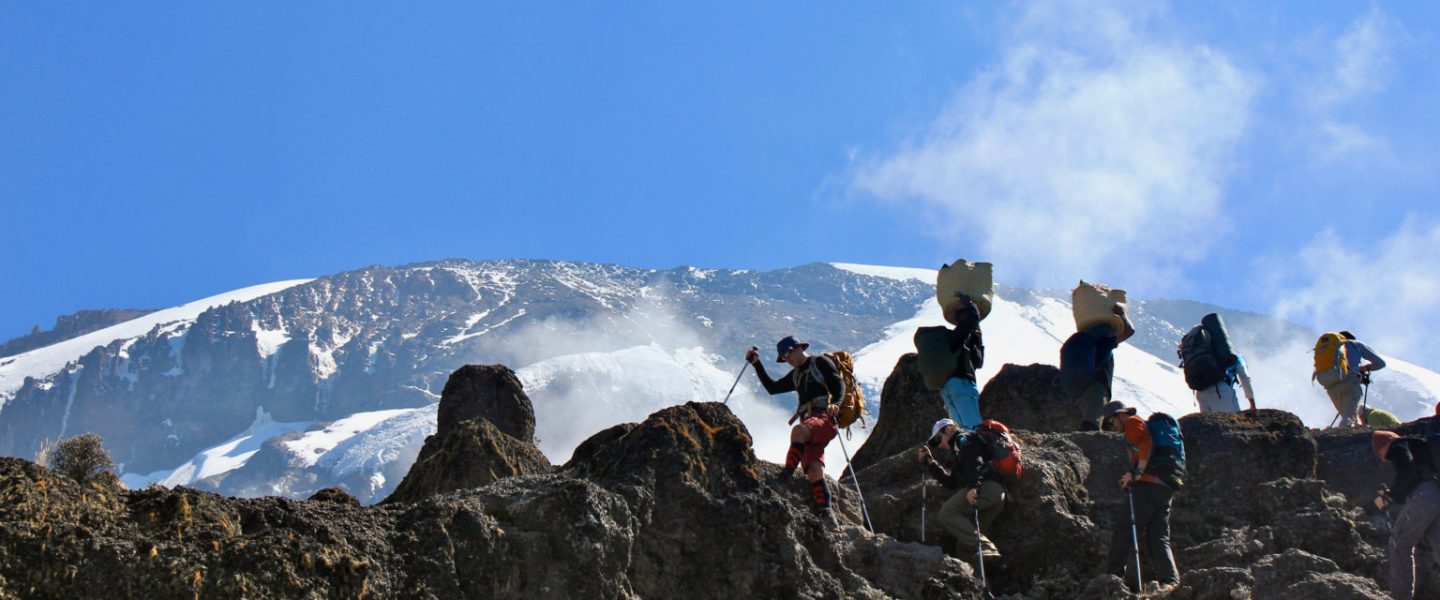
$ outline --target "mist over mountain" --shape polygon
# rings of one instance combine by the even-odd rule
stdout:
[[[303,495],[338,485],[368,504],[386,496],[402,478],[435,425],[435,404],[448,375],[466,363],[511,365],[535,404],[537,445],[553,460],[561,461],[594,432],[680,402],[722,400],[742,367],[741,356],[753,344],[769,355],[777,338],[794,333],[817,351],[845,349],[856,356],[857,374],[872,403],[900,356],[911,351],[914,327],[942,323],[933,299],[933,270],[817,264],[765,272],[683,267],[665,270],[536,260],[442,261],[395,267],[372,267],[316,279],[256,286],[148,315],[0,360],[0,453],[30,457],[44,440],[90,431],[101,435],[132,486],[181,484],[233,495]],[[1176,365],[1175,342],[1205,312],[1221,312],[1253,369],[1260,405],[1296,412],[1313,427],[1323,427],[1333,413],[1322,391],[1308,383],[1310,330],[1278,319],[1189,301],[1132,301],[1138,334],[1117,353],[1117,397],[1153,410],[1187,413],[1195,407]],[[1056,363],[1060,344],[1073,329],[1067,292],[998,287],[995,312],[984,322],[988,356],[981,386],[1005,364]],[[756,453],[773,461],[782,453],[793,397],[762,398],[748,369],[729,404],[756,439]],[[1368,400],[1408,419],[1431,413],[1440,384],[1440,374],[1397,360],[1377,377]],[[858,430],[851,443],[858,448],[867,432]]]

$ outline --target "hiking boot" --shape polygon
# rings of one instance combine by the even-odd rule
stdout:
[[[1160,582],[1147,582],[1146,586],[1147,590],[1146,595],[1153,597],[1165,596],[1176,590],[1179,586],[1178,581]]]
[[[832,510],[826,509],[814,511],[814,513],[820,520],[826,529],[838,529],[839,524]]]

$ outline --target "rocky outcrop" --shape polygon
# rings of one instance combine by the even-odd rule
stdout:
[[[983,389],[979,399],[981,414],[1004,423],[1010,428],[1042,433],[1075,432],[1081,419],[1080,406],[1069,399],[1058,385],[1059,369],[1051,365],[1035,364],[1024,366],[1006,363]]]
[[[1198,414],[1182,417],[1189,471],[1186,487],[1176,494],[1172,511],[1172,544],[1183,575],[1182,586],[1170,595],[1174,598],[1318,597],[1374,597],[1380,595],[1386,535],[1365,512],[1349,504],[1317,477],[1317,461],[1325,463],[1313,436],[1295,416],[1280,411],[1265,410],[1237,415]],[[1117,433],[1035,433],[1022,431],[1025,475],[1010,491],[1006,509],[995,524],[992,537],[1006,557],[1003,568],[990,573],[995,590],[1031,598],[1121,598],[1129,594],[1121,581],[1094,575],[1102,571],[1114,526],[1128,522],[1126,497],[1117,483],[1126,467],[1126,447]],[[925,540],[959,557],[968,556],[974,549],[957,547],[938,522],[939,509],[953,493],[932,481],[925,485],[914,455],[920,441],[902,445],[887,441],[876,452],[891,454],[858,471],[877,530],[905,541],[919,540],[922,506],[926,517]],[[986,387],[992,399],[1013,393],[1004,403],[987,405],[1006,415],[985,413],[987,417],[1044,424],[1042,403],[1026,397],[1028,393],[1048,394],[1045,381],[1053,376],[1053,366],[1006,367],[1007,378]],[[932,405],[938,411],[938,400],[918,395],[908,400],[884,397],[881,406]],[[890,415],[882,410],[875,430],[881,431]]]
[[[871,534],[860,527],[856,499],[848,489],[835,485],[842,524],[834,529],[811,514],[804,489],[775,489],[761,482],[778,468],[756,460],[745,425],[720,403],[691,403],[659,411],[641,423],[612,427],[584,442],[566,466],[551,473],[518,474],[444,493],[425,493],[419,483],[380,506],[361,507],[339,491],[327,491],[306,502],[278,498],[234,499],[182,488],[127,492],[112,486],[84,486],[19,459],[0,459],[0,597],[113,598],[191,598],[397,597],[402,598],[978,598],[982,595],[972,569],[935,547]],[[427,463],[415,467],[436,474],[474,471],[464,455],[447,445],[474,439],[520,441],[482,417],[443,424]],[[444,415],[477,415],[485,412],[445,410]],[[483,373],[505,386],[496,368]],[[515,397],[506,392],[480,398]]]
[[[928,437],[934,422],[948,415],[937,393],[926,388],[917,368],[917,354],[911,353],[902,356],[884,383],[878,411],[880,416],[873,425],[873,430],[863,446],[855,452],[851,462],[854,469],[860,470],[908,448],[914,448]]]
[[[551,463],[533,443],[535,419],[532,404],[512,371],[501,365],[469,365],[454,372],[446,384],[437,412],[437,431],[426,439],[414,464],[386,502],[416,502],[434,494],[481,487],[508,477],[552,471]]]
[[[183,488],[127,492],[106,484],[82,485],[19,459],[0,459],[0,597],[150,597],[659,598],[980,598],[976,576],[938,522],[939,509],[954,492],[924,481],[910,445],[899,434],[872,447],[884,457],[857,471],[876,533],[866,532],[851,481],[834,486],[841,524],[833,529],[811,514],[803,485],[773,487],[764,481],[779,468],[756,459],[745,425],[721,403],[690,403],[658,411],[642,422],[610,427],[581,444],[568,464],[550,472],[510,474],[470,485],[441,482],[447,473],[479,473],[472,456],[510,456],[526,444],[481,415],[524,421],[524,416],[472,405],[465,399],[522,398],[500,366],[456,372],[499,388],[458,385],[446,396],[462,406],[441,413],[467,419],[443,424],[412,488],[380,506],[361,507],[339,492],[325,492],[310,501],[226,498]],[[1183,581],[1167,598],[1378,598],[1387,531],[1315,475],[1325,449],[1288,413],[1264,411],[1240,415],[1197,415],[1181,418],[1192,474],[1174,500],[1172,539]],[[1020,431],[1025,472],[990,534],[1007,558],[988,573],[993,592],[1018,599],[1121,598],[1129,595],[1124,581],[1101,573],[1113,529],[1128,518],[1118,480],[1125,464],[1125,445],[1117,433],[1037,433]],[[882,404],[909,408],[881,414],[879,419],[907,419],[937,408],[938,398],[884,398]]]
[[[0,344],[0,357],[7,357],[64,341],[154,312],[154,309],[102,309],[98,310],[82,310],[73,314],[57,317],[55,326],[49,331],[44,330],[37,324],[28,335],[15,338]]]

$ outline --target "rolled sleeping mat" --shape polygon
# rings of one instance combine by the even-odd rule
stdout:
[[[1211,313],[1202,317],[1201,324],[1210,337],[1212,349],[1220,367],[1228,369],[1237,362],[1238,356],[1232,344],[1226,327],[1222,317],[1216,313]]]
[[[1072,308],[1078,331],[1084,331],[1100,324],[1109,324],[1117,335],[1123,331],[1123,320],[1112,311],[1115,305],[1125,306],[1127,293],[1123,290],[1111,288],[1103,284],[1089,283],[1082,280],[1072,292]]]
[[[987,262],[972,263],[964,259],[960,259],[949,265],[942,265],[937,273],[936,298],[945,319],[953,325],[955,324],[954,313],[959,306],[958,294],[968,295],[977,308],[981,319],[985,319],[991,311],[994,296],[993,265]]]

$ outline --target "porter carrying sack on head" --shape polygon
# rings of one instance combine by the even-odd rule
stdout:
[[[1100,324],[1109,324],[1117,335],[1124,331],[1124,321],[1112,311],[1115,305],[1125,306],[1127,292],[1100,284],[1088,283],[1082,280],[1072,292],[1072,308],[1078,331],[1084,331]]]
[[[937,273],[936,292],[936,299],[942,310],[943,317],[954,326],[954,311],[959,305],[958,295],[963,294],[969,296],[979,311],[980,319],[985,319],[991,311],[994,293],[993,287],[992,264],[987,262],[972,263],[961,258],[950,265],[942,265]]]

